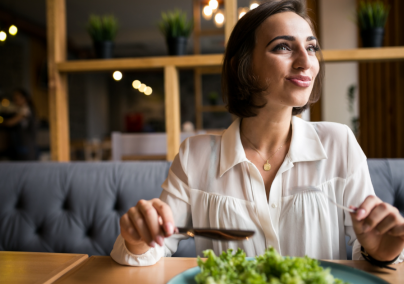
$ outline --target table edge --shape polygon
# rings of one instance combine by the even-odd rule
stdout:
[[[72,269],[80,264],[87,259],[88,259],[88,255],[86,254],[81,254],[75,256],[64,264],[64,265],[60,267],[55,269],[49,273],[41,279],[36,282],[37,283],[49,284],[54,282]]]

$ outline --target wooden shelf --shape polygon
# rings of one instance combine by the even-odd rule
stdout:
[[[162,69],[166,66],[174,66],[178,68],[190,68],[201,67],[218,66],[222,64],[223,54],[214,54],[212,55],[200,55],[178,56],[155,57],[133,58],[94,60],[75,60],[57,63],[57,67],[60,72],[77,72],[100,71],[126,70],[147,69]]]
[[[336,50],[323,50],[323,56],[325,62],[333,62],[366,61],[381,61],[400,60],[404,60],[404,47],[393,47],[371,48],[360,48],[356,49]]]
[[[77,72],[100,71],[126,70],[147,69],[162,69],[166,66],[172,65],[178,68],[212,67],[222,65],[223,54],[214,54],[212,55],[199,55],[177,56],[156,57],[134,58],[111,59],[101,60],[76,60],[57,63],[58,72]],[[404,60],[404,47],[385,47],[381,48],[367,48],[340,50],[323,50],[324,62],[374,61]]]
[[[202,106],[201,109],[202,112],[227,112],[227,110],[224,105],[217,105],[215,106]]]

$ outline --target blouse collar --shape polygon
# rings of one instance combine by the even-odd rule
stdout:
[[[297,162],[322,160],[328,158],[318,135],[311,123],[307,122],[300,118],[293,116],[292,119],[292,133],[291,144],[287,155],[290,159],[292,163]],[[230,127],[223,132],[222,137],[220,157],[220,177],[231,168],[240,163],[248,160],[246,157],[240,138],[240,125],[241,119],[237,118],[230,126]]]

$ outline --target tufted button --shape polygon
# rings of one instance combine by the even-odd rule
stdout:
[[[70,208],[70,203],[68,199],[65,199],[63,203],[62,208],[64,210],[69,210]]]
[[[119,215],[121,211],[125,209],[122,202],[121,201],[118,197],[117,198],[114,205],[113,210],[118,212]]]
[[[22,209],[23,207],[23,200],[21,195],[20,195],[15,206],[15,209]]]
[[[88,228],[86,232],[86,236],[91,238],[93,234],[93,230],[91,226],[90,228]]]
[[[38,235],[42,235],[43,233],[43,228],[44,227],[41,226],[37,227],[35,233]]]

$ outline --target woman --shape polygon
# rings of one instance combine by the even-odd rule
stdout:
[[[346,259],[345,235],[350,236],[350,243],[354,244],[353,259],[359,259],[361,245],[373,259],[384,261],[402,261],[404,254],[398,258],[404,247],[404,221],[396,209],[375,197],[368,170],[366,158],[348,126],[326,122],[310,123],[293,116],[300,113],[318,99],[323,69],[316,56],[320,50],[311,24],[299,0],[266,2],[245,15],[236,25],[229,40],[225,55],[223,69],[223,88],[229,111],[239,117],[221,136],[203,135],[189,138],[182,144],[170,170],[160,198],[149,201],[142,200],[120,218],[121,232],[110,255],[118,262],[127,265],[152,265],[163,256],[169,256],[177,250],[178,241],[185,236],[172,235],[176,226],[233,228],[253,230],[257,233],[248,241],[232,242],[222,242],[195,238],[197,253],[209,248],[218,253],[229,248],[242,248],[249,257],[262,254],[267,246],[272,246],[283,255],[300,256],[306,255],[322,259]],[[302,190],[293,193],[290,189],[307,185],[315,185],[340,204],[358,206],[357,213],[352,215],[330,204],[323,195]]]
[[[16,108],[16,114],[12,117],[4,121],[4,125],[9,128],[10,140],[11,147],[10,148],[10,159],[19,161],[32,160],[36,160],[37,155],[36,138],[36,124],[34,108],[32,101],[28,93],[22,89],[16,89],[13,93],[13,102]]]

